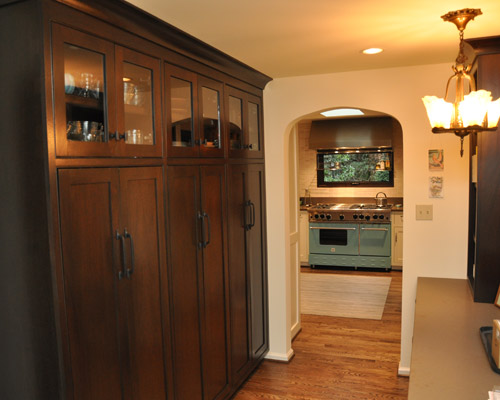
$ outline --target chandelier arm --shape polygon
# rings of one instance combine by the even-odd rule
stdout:
[[[454,75],[450,77],[447,82],[445,95],[444,99],[446,102],[448,95],[449,91],[449,87],[451,80],[455,77],[457,76],[455,75]]]

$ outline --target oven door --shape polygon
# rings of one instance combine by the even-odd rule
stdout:
[[[391,224],[361,224],[360,229],[360,255],[371,256],[391,256]]]
[[[328,254],[351,255],[358,255],[359,249],[359,224],[339,223],[317,223],[311,222],[309,225],[310,230],[309,235],[309,249],[311,254]]]

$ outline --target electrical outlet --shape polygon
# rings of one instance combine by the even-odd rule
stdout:
[[[431,205],[416,205],[416,220],[432,220],[433,218],[433,206]]]

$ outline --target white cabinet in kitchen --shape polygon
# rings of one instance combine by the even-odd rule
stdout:
[[[300,211],[300,217],[299,222],[300,230],[299,234],[300,256],[300,264],[308,264],[309,250],[309,219],[307,211]]]
[[[402,269],[403,259],[403,211],[394,211],[391,213],[392,233],[392,247],[391,262],[393,269]]]

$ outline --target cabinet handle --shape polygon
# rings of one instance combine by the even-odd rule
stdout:
[[[123,237],[130,240],[130,244],[131,264],[131,268],[126,270],[126,275],[129,280],[131,276],[134,272],[135,268],[135,261],[134,246],[133,239],[131,235],[127,230],[127,228],[125,228]]]
[[[207,221],[207,228],[208,238],[204,243],[204,247],[206,248],[210,242],[211,240],[211,227],[210,218],[208,214],[204,212],[203,215],[204,219],[205,217]]]
[[[251,150],[253,149],[253,144],[251,143],[247,145],[247,148]]]
[[[126,273],[125,274],[126,257],[124,237],[120,234],[118,230],[116,230],[115,238],[121,242],[122,258],[122,270],[118,270],[118,279],[121,280]]]
[[[255,206],[253,202],[249,201],[250,203],[251,219],[251,223],[250,228],[253,228],[255,225],[256,220],[255,217]]]
[[[125,134],[119,134],[118,132],[114,132],[114,133],[109,134],[109,138],[111,139],[115,139],[116,141],[125,140]]]
[[[252,225],[252,223],[247,223],[248,219],[247,218],[250,212],[250,216],[249,218],[251,222],[252,218],[252,214],[251,216],[252,211],[250,207],[251,207],[251,203],[252,204],[250,200],[247,200],[244,204],[244,227],[246,231],[249,231],[251,229]]]
[[[198,248],[200,248],[200,249],[205,247],[205,227],[204,214],[206,213],[202,213],[200,210],[198,213],[198,219],[200,220],[201,224],[201,240],[202,241],[198,242]]]

